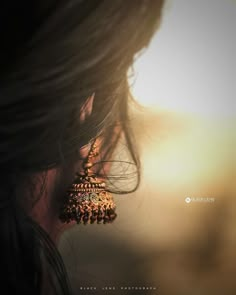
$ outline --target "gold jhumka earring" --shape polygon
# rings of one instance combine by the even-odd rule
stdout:
[[[76,173],[77,177],[70,188],[68,189],[65,201],[60,216],[61,222],[68,223],[75,220],[78,224],[82,223],[86,224],[88,223],[92,224],[96,222],[97,223],[107,223],[111,222],[115,219],[117,215],[115,212],[116,205],[115,204],[112,195],[106,190],[106,186],[105,182],[98,178],[96,176],[91,170],[93,164],[91,160],[94,157],[98,156],[98,151],[96,143],[96,139],[91,146],[91,148],[87,157],[84,161],[83,166],[84,171],[82,174]]]

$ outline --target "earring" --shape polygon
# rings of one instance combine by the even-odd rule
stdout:
[[[115,212],[116,206],[113,200],[112,196],[106,189],[105,182],[98,178],[92,173],[91,169],[93,165],[91,159],[98,155],[98,151],[96,143],[96,139],[92,145],[87,157],[84,161],[83,166],[84,171],[82,174],[76,173],[77,177],[72,185],[72,187],[68,189],[64,205],[63,205],[61,213],[59,217],[63,223],[68,223],[75,220],[78,224],[81,223],[87,224],[88,223],[92,224],[96,222],[99,223],[106,223],[111,222],[115,219],[117,215]]]

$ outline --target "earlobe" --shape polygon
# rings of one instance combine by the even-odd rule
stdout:
[[[91,115],[93,107],[93,103],[95,95],[95,91],[85,102],[81,109],[80,114],[80,122],[83,123],[87,118],[88,117]]]

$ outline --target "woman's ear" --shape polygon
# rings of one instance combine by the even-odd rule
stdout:
[[[95,91],[85,102],[80,111],[80,122],[83,123],[87,118],[88,117],[91,115],[93,107],[93,103],[95,94]]]

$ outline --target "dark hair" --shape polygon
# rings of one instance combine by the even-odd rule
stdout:
[[[33,192],[35,185],[31,176],[35,173],[54,167],[60,167],[59,184],[68,171],[69,164],[78,159],[77,150],[100,134],[103,139],[101,149],[106,151],[101,163],[110,157],[121,135],[125,139],[132,161],[137,168],[137,184],[131,191],[137,188],[139,181],[139,158],[133,144],[133,139],[129,121],[128,105],[132,98],[129,88],[127,72],[132,65],[138,53],[148,46],[160,23],[163,0],[138,0],[134,1],[112,0],[86,0],[46,1],[13,1],[1,4],[0,15],[0,32],[1,36],[0,59],[0,163],[1,167],[0,188],[0,229],[1,241],[0,262],[5,275],[0,277],[2,289],[7,288],[7,294],[40,294],[45,264],[51,277],[56,293],[71,294],[65,269],[59,253],[49,236],[39,225],[28,216],[21,203],[26,201],[22,187],[32,188],[32,201],[35,197]],[[95,92],[93,110],[91,116],[81,124],[79,118],[80,111],[87,98]],[[111,143],[111,139],[118,124],[120,131]],[[126,190],[113,189],[118,193],[128,192]],[[42,192],[47,173],[42,182]]]

